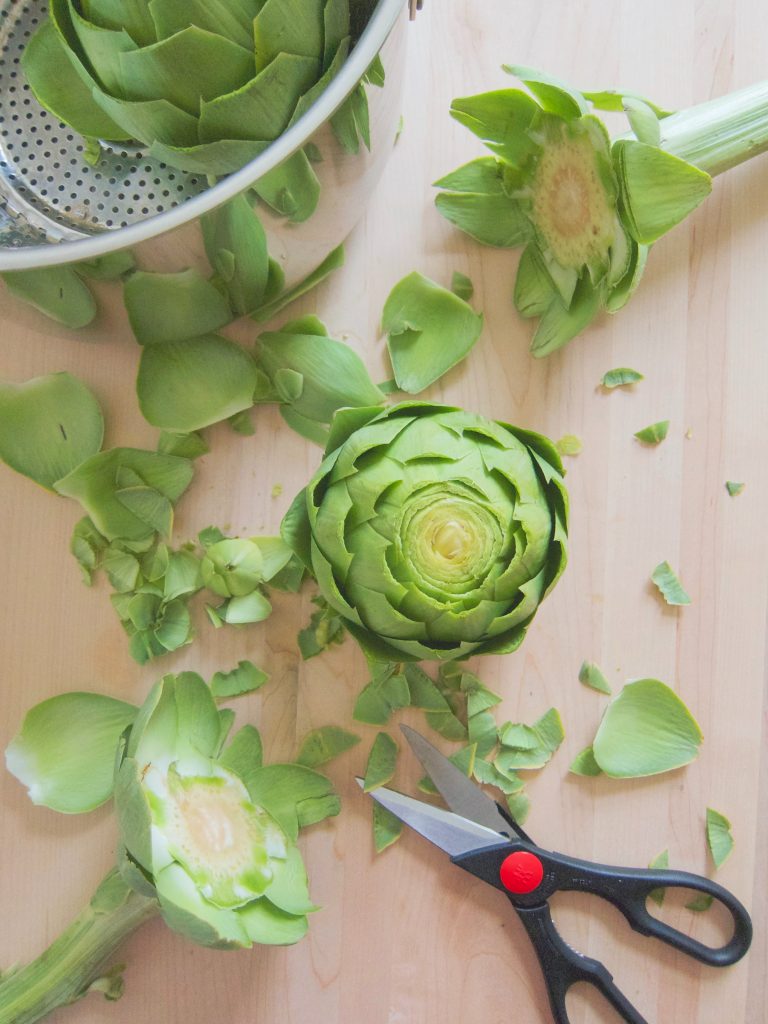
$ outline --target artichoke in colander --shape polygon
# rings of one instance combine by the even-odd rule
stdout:
[[[388,408],[342,410],[334,419],[324,461],[306,489],[297,496],[283,522],[283,536],[317,580],[320,591],[370,657],[390,661],[464,658],[474,654],[514,651],[540,604],[562,573],[566,563],[567,499],[559,455],[550,441],[540,435],[453,408],[435,404],[405,403]]]
[[[302,115],[338,72],[350,49],[350,0],[50,0],[50,17],[30,40],[22,62],[29,84],[41,104],[87,138],[115,141],[136,140],[149,147],[149,155],[185,170],[217,175],[235,171],[262,151]],[[301,150],[292,176],[312,173]]]

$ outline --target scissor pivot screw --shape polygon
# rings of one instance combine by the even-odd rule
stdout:
[[[540,859],[534,854],[528,851],[517,851],[508,855],[501,864],[499,871],[501,882],[508,891],[514,894],[521,895],[533,892],[540,886],[544,876],[544,868]]]

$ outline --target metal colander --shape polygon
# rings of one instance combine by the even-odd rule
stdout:
[[[47,12],[47,0],[0,0],[0,270],[22,269],[91,258],[154,237],[185,224],[249,187],[313,136],[348,95],[381,48],[404,7],[403,0],[379,0],[360,39],[340,74],[307,114],[268,149],[239,172],[211,187],[204,176],[181,171],[147,157],[140,146],[104,143],[96,164],[87,161],[83,139],[38,104],[25,80],[20,61],[26,43]]]

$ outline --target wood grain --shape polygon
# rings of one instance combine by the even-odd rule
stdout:
[[[766,440],[768,433],[765,256],[768,159],[757,160],[716,183],[712,197],[689,221],[654,248],[645,280],[631,304],[615,319],[603,318],[569,348],[539,363],[528,356],[529,327],[514,316],[510,299],[517,255],[475,246],[435,214],[430,183],[481,149],[446,113],[452,96],[509,85],[499,66],[506,61],[540,66],[587,88],[625,85],[676,109],[757,80],[765,74],[768,12],[757,0],[735,2],[555,0],[539,5],[511,0],[430,0],[410,29],[403,133],[364,220],[349,239],[347,268],[303,303],[358,349],[376,375],[388,376],[377,322],[393,283],[414,267],[447,284],[454,269],[471,276],[487,327],[471,359],[432,389],[429,395],[551,434],[578,433],[585,450],[567,464],[573,514],[570,567],[517,654],[475,664],[486,683],[503,693],[502,718],[531,720],[553,704],[561,710],[568,736],[552,765],[532,778],[530,830],[540,843],[584,857],[641,866],[668,847],[672,866],[708,872],[703,813],[709,804],[732,818],[737,849],[717,877],[753,909],[757,937],[750,957],[725,972],[704,968],[630,933],[614,910],[572,897],[557,902],[558,922],[577,948],[604,960],[625,992],[657,1024],[759,1024],[766,1019],[767,795],[765,688],[768,567]],[[351,779],[361,769],[375,730],[360,726],[363,743],[330,767],[345,803],[341,818],[311,830],[302,842],[318,904],[308,939],[295,947],[224,954],[194,948],[152,921],[126,945],[126,996],[109,1007],[95,996],[53,1016],[57,1024],[357,1024],[545,1023],[550,1020],[539,972],[522,929],[498,894],[452,868],[438,852],[412,834],[378,859],[372,853],[369,806]],[[4,469],[0,475],[0,572],[5,585],[0,641],[4,657],[0,744],[4,747],[32,703],[69,689],[100,689],[137,702],[160,673],[190,666],[206,674],[249,656],[272,674],[270,686],[239,704],[238,719],[260,725],[271,757],[289,756],[311,726],[349,723],[354,697],[365,680],[364,661],[351,643],[304,665],[297,656],[294,636],[309,614],[308,599],[283,599],[267,624],[242,631],[212,631],[200,617],[197,643],[156,666],[135,666],[102,584],[85,589],[66,547],[78,510]],[[84,903],[114,855],[115,827],[108,810],[70,819],[31,806],[19,784],[5,773],[0,782],[0,965],[26,960],[50,942]],[[598,661],[615,688],[631,677],[656,676],[673,685],[694,711],[706,736],[700,759],[682,772],[635,782],[578,779],[566,773],[571,758],[591,740],[606,700],[576,682],[582,658]],[[256,436],[243,439],[217,427],[192,489],[179,507],[177,538],[183,540],[211,521],[243,533],[271,531],[317,462],[317,451],[293,435],[269,409],[258,412]],[[108,414],[107,444],[152,445],[155,433],[138,414],[133,389],[138,355],[113,288],[100,289],[106,313],[86,334],[68,334],[0,293],[3,332],[0,377],[17,380],[65,368],[93,386]],[[694,602],[680,611],[663,606],[647,579],[663,558],[677,568]],[[636,366],[647,379],[632,391],[603,394],[596,386],[607,368]],[[671,420],[670,436],[657,450],[641,447],[632,432],[664,417]],[[573,1024],[614,1020],[591,996],[573,999]],[[403,756],[398,783],[414,783],[416,766]],[[725,479],[745,480],[743,495],[729,498]]]

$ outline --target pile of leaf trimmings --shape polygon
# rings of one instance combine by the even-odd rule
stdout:
[[[551,77],[528,68],[504,66],[523,81],[533,95],[511,88],[453,100],[451,115],[486,143],[494,156],[474,160],[438,180],[437,208],[453,224],[484,244],[505,247],[524,246],[514,290],[515,307],[523,317],[540,318],[531,346],[534,356],[547,356],[581,332],[603,310],[615,312],[628,301],[642,277],[650,245],[684,219],[711,192],[711,177],[768,149],[768,118],[764,83],[674,116],[629,92],[580,92]],[[611,142],[603,123],[588,111],[592,109],[626,111],[634,135]]]
[[[180,169],[210,175],[223,175],[241,168],[301,117],[335,77],[347,57],[351,44],[349,0],[216,0],[135,0],[130,4],[116,4],[111,0],[51,0],[50,14],[27,44],[22,66],[38,102],[82,135],[97,153],[99,140],[118,141],[137,140],[148,147],[148,155]],[[301,220],[314,210],[319,186],[307,153],[301,150],[256,185],[259,194],[280,212]],[[346,149],[357,150],[360,137],[369,145],[367,101],[362,83],[334,118],[337,135]],[[383,85],[383,69],[378,61],[365,78],[374,84]]]
[[[217,707],[216,701],[249,692],[265,683],[266,675],[244,661],[231,673],[216,673],[209,686],[194,672],[166,676],[154,687],[141,708],[95,693],[66,693],[32,708],[6,753],[8,768],[28,789],[33,802],[67,814],[88,812],[112,797],[120,831],[116,863],[79,917],[43,955],[0,980],[0,1020],[33,1022],[95,989],[114,999],[122,993],[122,965],[104,966],[123,940],[142,923],[159,913],[170,927],[195,943],[220,948],[247,947],[254,943],[286,945],[298,941],[307,931],[307,914],[316,909],[309,896],[306,872],[296,842],[299,829],[339,813],[339,801],[327,779],[307,764],[306,742],[296,763],[263,765],[260,733],[248,724],[229,738],[235,712]]]

